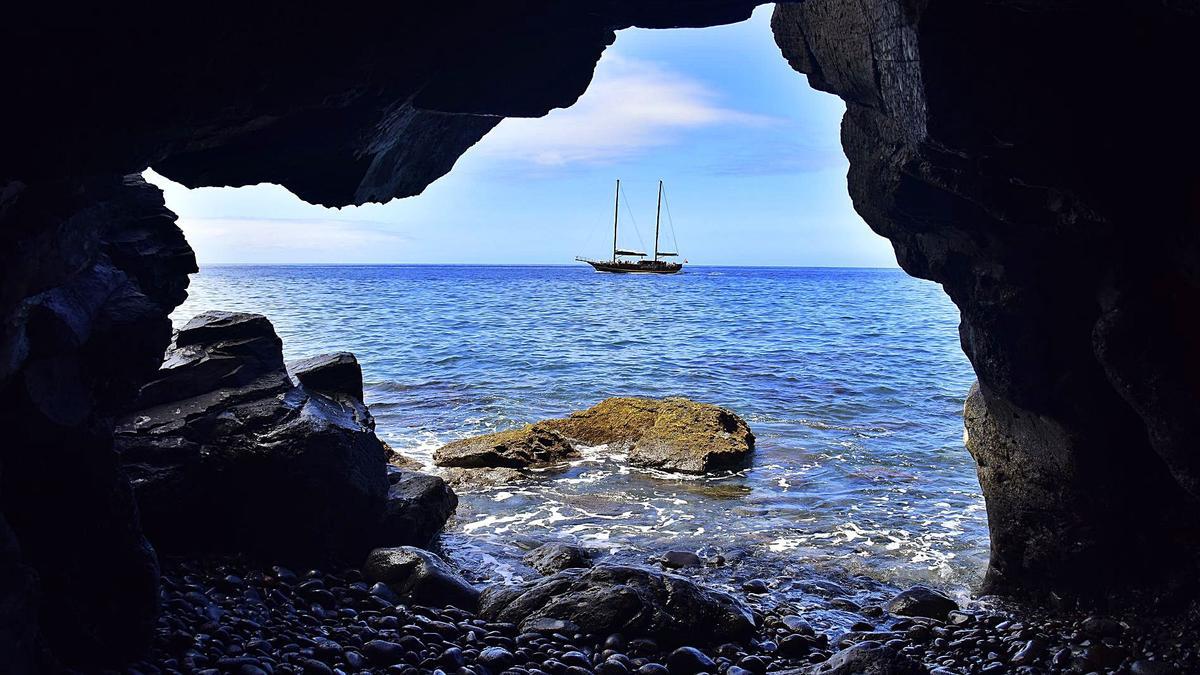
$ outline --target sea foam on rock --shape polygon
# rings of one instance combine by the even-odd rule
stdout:
[[[481,599],[480,615],[491,621],[516,623],[524,630],[533,631],[544,620],[567,622],[584,632],[598,634],[621,633],[651,637],[663,645],[706,644],[746,640],[753,634],[755,625],[752,613],[746,606],[728,594],[704,588],[684,578],[639,567],[603,564],[587,569],[567,569],[547,577],[521,584],[492,586],[485,590]]]
[[[349,353],[308,360],[298,368],[301,384],[294,385],[284,366],[281,343],[269,321],[262,315],[208,311],[192,319],[177,334],[156,377],[143,388],[136,410],[118,421],[116,445],[135,492],[144,527],[152,542],[164,551],[185,553],[244,552],[297,561],[359,558],[373,546],[388,544],[426,544],[453,510],[456,499],[439,478],[405,472],[388,481],[386,449],[374,433],[374,420],[357,394],[363,388],[357,363]],[[315,377],[321,392],[303,383]]]

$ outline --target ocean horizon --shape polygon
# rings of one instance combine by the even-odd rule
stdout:
[[[289,359],[345,349],[358,355],[378,435],[396,450],[434,471],[432,451],[451,441],[568,414],[611,396],[683,396],[728,407],[746,419],[757,436],[755,458],[745,469],[702,478],[641,470],[599,447],[560,473],[546,472],[527,484],[458,489],[460,506],[440,544],[453,561],[483,578],[525,578],[520,559],[526,545],[553,540],[598,548],[620,560],[638,562],[669,549],[702,550],[754,560],[765,568],[799,562],[828,572],[863,573],[898,584],[925,580],[965,591],[978,583],[987,559],[987,525],[971,459],[962,444],[961,407],[974,376],[957,342],[957,311],[936,284],[911,278],[898,269],[696,266],[669,277],[598,274],[583,265],[206,265],[193,277],[189,299],[172,315],[177,327],[202,310],[262,312],[273,321]]]

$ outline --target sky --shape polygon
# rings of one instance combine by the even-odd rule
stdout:
[[[162,188],[201,265],[224,263],[389,263],[538,264],[571,263],[576,255],[604,258],[610,255],[614,180],[621,179],[625,204],[621,209],[621,246],[646,250],[652,246],[657,183],[664,179],[670,218],[664,213],[664,250],[675,247],[690,264],[726,265],[896,267],[895,256],[888,242],[871,231],[854,211],[846,189],[847,161],[838,143],[843,104],[837,97],[811,90],[804,76],[791,70],[773,41],[769,25],[771,6],[761,6],[747,23],[701,29],[624,29],[600,60],[590,87],[575,105],[535,119],[506,119],[459,159],[453,170],[416,197],[340,209],[309,205],[278,185],[187,189],[148,170],[146,177]]]

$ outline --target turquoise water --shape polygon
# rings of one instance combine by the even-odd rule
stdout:
[[[613,395],[684,396],[729,407],[747,419],[758,439],[753,465],[734,474],[699,479],[637,470],[597,449],[562,473],[546,473],[526,485],[460,491],[461,505],[442,542],[447,552],[481,577],[522,576],[521,545],[562,538],[602,549],[617,558],[640,559],[667,550],[697,550],[759,561],[859,572],[894,583],[925,580],[966,589],[978,581],[987,559],[986,518],[972,462],[962,444],[961,406],[974,375],[957,342],[957,311],[936,284],[912,279],[897,270],[690,267],[682,274],[667,277],[603,275],[582,266],[208,266],[193,278],[190,299],[173,315],[177,325],[204,309],[263,312],[275,323],[289,359],[342,349],[354,352],[363,364],[367,398],[383,438],[401,452],[427,463],[434,448],[448,441],[568,413]]]

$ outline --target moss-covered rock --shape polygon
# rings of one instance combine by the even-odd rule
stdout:
[[[443,446],[434,452],[434,462],[437,466],[469,468],[520,468],[549,465],[580,456],[572,444],[560,433],[541,424],[533,424],[521,428],[459,440]]]
[[[612,449],[628,453],[630,463],[643,467],[692,473],[702,473],[741,465],[753,450],[755,437],[744,420],[728,409],[679,397],[660,399],[629,397],[608,398],[590,409],[573,413],[567,418],[546,421],[541,424],[580,444],[589,445],[606,444]]]

